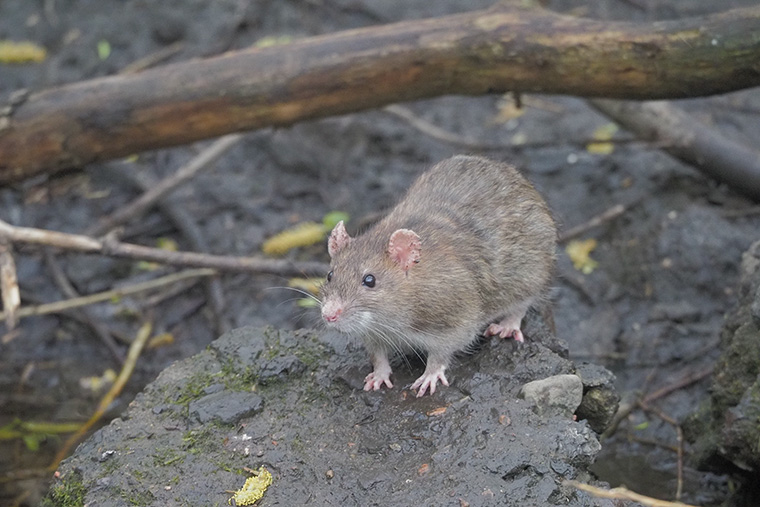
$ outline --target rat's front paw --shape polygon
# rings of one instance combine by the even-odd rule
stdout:
[[[388,388],[392,388],[394,386],[390,380],[390,370],[382,372],[379,372],[376,370],[366,376],[364,382],[365,382],[364,389],[366,391],[379,390],[384,383]]]
[[[431,395],[435,393],[437,382],[440,381],[442,385],[449,386],[449,383],[444,374],[445,367],[442,366],[433,371],[427,371],[419,378],[415,381],[411,388],[413,390],[420,388],[417,393],[418,398],[423,396],[429,388]]]

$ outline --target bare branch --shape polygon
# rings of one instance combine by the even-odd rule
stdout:
[[[86,236],[39,229],[13,226],[0,219],[0,238],[4,238],[13,243],[24,243],[51,246],[63,249],[89,253],[96,253],[113,257],[134,259],[186,267],[205,267],[228,271],[254,272],[284,275],[321,275],[329,270],[327,264],[313,261],[293,261],[282,259],[272,259],[256,257],[246,257],[224,256],[192,252],[172,251],[119,242],[113,239],[99,240]]]
[[[654,99],[703,96],[760,85],[760,5],[702,17],[641,24],[571,17],[536,8],[521,8],[499,3],[490,9],[436,18],[410,21],[346,31],[267,48],[252,48],[215,57],[153,68],[139,73],[110,76],[25,95],[18,94],[0,116],[0,183],[152,149],[178,145],[240,131],[272,126],[287,126],[299,121],[372,109],[399,102],[451,94],[476,95],[507,92],[568,94],[591,97]]]

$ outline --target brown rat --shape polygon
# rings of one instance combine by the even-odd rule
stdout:
[[[528,308],[545,294],[553,272],[557,231],[547,205],[532,185],[510,165],[472,156],[456,156],[439,163],[419,177],[399,204],[383,219],[365,233],[353,238],[348,235],[342,222],[333,229],[328,242],[331,270],[322,289],[322,316],[327,325],[345,333],[362,336],[375,370],[365,378],[364,390],[377,390],[384,384],[391,388],[389,354],[394,352],[427,351],[427,365],[424,373],[412,386],[421,397],[428,390],[434,394],[438,381],[448,386],[444,372],[454,354],[469,347],[485,327],[485,336],[511,337],[523,342],[520,323]]]

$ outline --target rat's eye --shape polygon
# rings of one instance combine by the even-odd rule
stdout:
[[[331,270],[327,275],[327,280],[329,283],[332,279],[333,275],[333,271]]]
[[[368,274],[366,275],[365,275],[362,281],[362,285],[366,286],[367,287],[372,288],[375,286],[376,280],[373,274]]]

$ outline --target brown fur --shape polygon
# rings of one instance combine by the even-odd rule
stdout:
[[[441,162],[420,176],[390,214],[365,233],[349,240],[332,258],[332,280],[323,285],[322,304],[339,301],[343,312],[340,322],[334,324],[339,330],[361,336],[372,354],[411,349],[421,350],[446,365],[453,354],[468,347],[487,324],[540,300],[547,290],[553,272],[557,231],[547,206],[532,185],[510,165],[472,156],[456,156]],[[411,229],[421,240],[421,258],[405,272],[387,254],[389,238],[397,229]],[[372,289],[361,284],[365,274],[375,275],[376,283]]]

